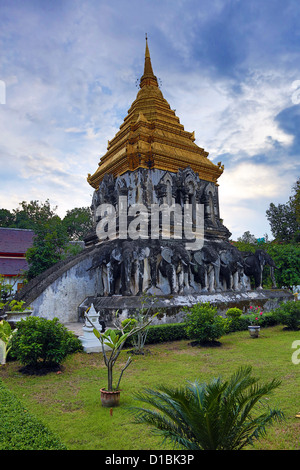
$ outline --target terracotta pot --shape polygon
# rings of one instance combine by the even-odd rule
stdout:
[[[116,391],[108,391],[103,388],[101,390],[100,388],[101,396],[101,400],[102,406],[107,407],[114,407],[119,406],[120,396],[120,390]]]
[[[252,326],[248,326],[248,329],[251,337],[256,338],[259,336],[260,326],[250,325]]]

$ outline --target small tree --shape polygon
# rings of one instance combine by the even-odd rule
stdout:
[[[134,327],[139,329],[136,334],[132,338],[132,343],[135,349],[135,353],[139,355],[144,354],[144,348],[146,341],[148,332],[149,320],[152,318],[154,318],[151,312],[155,303],[157,302],[157,298],[154,296],[148,296],[143,294],[141,301],[142,307],[132,314],[132,319],[127,325],[127,329],[130,328],[130,323],[132,328]]]
[[[251,367],[245,367],[240,369],[227,380],[222,382],[220,376],[207,384],[196,381],[184,387],[176,388],[162,386],[155,390],[148,389],[143,392],[134,394],[137,400],[151,406],[151,408],[137,407],[131,408],[136,417],[137,422],[149,425],[165,439],[170,440],[174,447],[190,450],[240,450],[258,440],[266,434],[266,426],[284,419],[284,415],[281,410],[269,408],[267,403],[261,400],[270,395],[272,391],[280,385],[280,381],[274,379],[270,382],[262,385],[258,383],[259,379],[251,377]]]
[[[120,383],[123,373],[127,367],[131,364],[132,360],[131,355],[128,359],[124,367],[121,371],[118,381],[115,387],[113,385],[113,368],[127,339],[131,337],[147,327],[152,322],[153,316],[142,326],[134,326],[129,330],[128,323],[122,324],[118,317],[118,312],[116,312],[115,327],[117,329],[107,329],[104,333],[100,333],[93,323],[86,312],[85,315],[86,320],[94,327],[93,331],[95,335],[99,340],[101,344],[104,362],[107,368],[108,376],[107,391],[119,390]],[[107,352],[105,345],[110,348]]]
[[[29,269],[27,273],[27,276],[29,280],[35,277],[61,260],[68,242],[68,238],[66,230],[58,216],[54,216],[52,219],[46,222],[35,230],[36,235],[33,242],[33,246],[26,251],[26,258],[29,264]]]
[[[199,303],[194,305],[191,309],[187,308],[185,309],[187,313],[185,321],[185,326],[186,332],[189,338],[197,340],[201,344],[210,343],[216,340],[225,334],[228,324],[227,320],[219,315],[218,315],[216,307],[212,307],[209,303]]]

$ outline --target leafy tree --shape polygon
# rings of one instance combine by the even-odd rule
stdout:
[[[1,208],[3,209],[0,209],[0,227],[12,227],[14,223],[14,216],[9,210],[5,209]]]
[[[29,268],[27,275],[28,280],[32,279],[61,260],[68,241],[68,237],[67,232],[59,217],[57,215],[34,230],[36,234],[34,239],[33,246],[26,251],[26,258],[29,264]]]
[[[14,223],[16,228],[37,230],[41,225],[46,223],[50,221],[55,217],[57,221],[58,216],[55,214],[57,207],[51,209],[49,200],[46,200],[45,203],[41,203],[37,200],[28,203],[24,201],[18,205],[22,207],[13,210],[14,218],[15,222]]]
[[[274,237],[277,241],[288,242],[295,242],[300,241],[300,180],[298,180],[293,188],[294,195],[293,193],[288,202],[284,204],[278,204],[278,207],[273,203],[270,204],[269,208],[266,212],[267,218],[270,224],[272,233]]]
[[[277,269],[275,269],[274,273],[276,281],[278,287],[290,287],[300,285],[300,244],[289,244],[269,243],[271,244],[266,244],[265,248],[274,261],[276,265]]]
[[[251,231],[247,231],[241,236],[243,237],[238,237],[237,241],[240,242],[248,244],[250,243],[251,244],[256,245],[257,243],[256,237],[249,232]]]
[[[27,279],[30,280],[59,261],[71,255],[77,254],[82,248],[81,246],[68,244],[69,240],[74,241],[82,240],[93,226],[91,210],[87,207],[75,208],[67,212],[63,220],[56,214],[57,207],[52,208],[48,199],[43,203],[36,200],[28,202],[24,201],[20,203],[18,208],[11,211],[4,209],[0,209],[0,226],[7,227],[33,230],[36,234],[33,245],[27,252],[26,257],[29,264],[29,270],[27,273]]]
[[[291,205],[293,208],[295,212],[296,218],[297,223],[300,225],[300,177],[296,182],[293,188],[294,193],[291,197],[290,199]]]
[[[280,381],[274,379],[268,383],[260,385],[258,379],[251,376],[251,366],[238,369],[227,381],[222,381],[220,377],[213,380],[207,384],[196,381],[180,388],[162,386],[155,390],[148,389],[135,395],[136,399],[152,407],[151,408],[133,407],[131,411],[135,414],[137,423],[144,423],[149,425],[166,440],[170,440],[175,447],[190,450],[240,450],[246,446],[251,445],[266,434],[266,426],[284,419],[283,411],[276,409],[271,409],[262,399],[270,395],[272,391],[280,385]]]
[[[91,210],[89,207],[82,207],[80,208],[75,208],[71,210],[67,211],[66,215],[62,221],[64,225],[71,240],[77,241],[79,240],[83,240],[85,236],[89,233],[93,226],[93,222]]]

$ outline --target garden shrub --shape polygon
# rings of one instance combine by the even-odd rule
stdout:
[[[25,320],[21,320],[18,324],[18,328],[12,339],[12,345],[10,353],[12,357],[20,361],[21,364],[36,367],[39,365],[59,365],[67,355],[82,350],[82,344],[78,338],[64,326],[61,324],[57,318],[50,320],[38,317],[29,317]]]
[[[176,341],[184,339],[187,339],[187,336],[184,323],[172,323],[168,324],[156,325],[149,326],[147,341],[148,344],[152,344],[171,341]]]
[[[229,324],[228,319],[224,318],[217,313],[217,308],[210,305],[210,303],[199,303],[194,305],[191,309],[186,309],[187,313],[186,317],[185,326],[186,332],[189,338],[197,340],[200,344],[215,341],[222,336],[227,333]]]
[[[234,319],[239,318],[242,314],[243,313],[242,310],[236,307],[231,307],[233,308],[229,308],[226,313],[226,316],[231,318]]]
[[[278,323],[285,325],[288,329],[297,331],[300,327],[300,301],[288,301],[281,304],[273,313]]]
[[[240,318],[242,314],[242,310],[236,307],[231,307],[233,308],[229,308],[226,312],[226,316],[229,320],[228,324],[228,328],[229,332],[239,331],[242,329],[241,325]]]
[[[146,344],[153,344],[171,341],[177,341],[188,338],[186,332],[184,323],[168,323],[170,324],[150,325],[148,328],[148,332],[146,342]],[[128,338],[130,339],[126,340],[125,346],[133,346],[133,338]]]
[[[52,432],[34,416],[30,414],[11,392],[6,388],[0,380],[0,412],[1,416],[0,425],[0,450],[66,450],[65,446],[56,435]]]

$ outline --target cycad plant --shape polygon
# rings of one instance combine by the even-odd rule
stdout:
[[[251,367],[242,367],[226,381],[222,381],[220,377],[213,380],[207,384],[196,381],[181,388],[174,388],[162,386],[155,390],[148,389],[143,392],[135,394],[136,399],[148,405],[152,404],[153,408],[134,407],[132,410],[138,423],[145,423],[153,427],[155,432],[161,435],[166,440],[171,440],[174,447],[190,450],[240,450],[266,434],[266,426],[274,422],[283,420],[284,416],[282,410],[269,408],[264,398],[280,385],[280,381],[274,379],[269,383],[262,385],[257,384],[260,380],[251,376]]]

